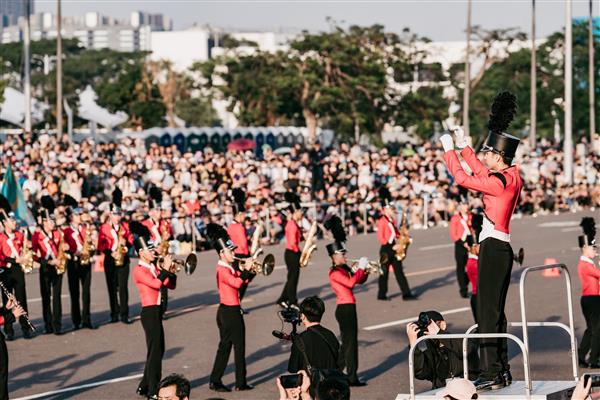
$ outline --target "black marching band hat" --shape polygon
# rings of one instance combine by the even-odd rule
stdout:
[[[10,218],[14,218],[14,214],[12,210],[11,206],[7,198],[0,194],[0,222],[4,222],[6,219]]]
[[[69,218],[73,215],[80,215],[83,211],[79,206],[79,205],[76,199],[75,199],[71,196],[67,194],[66,193],[63,197],[63,205],[65,206],[66,214],[67,218]]]
[[[233,209],[234,207],[234,214],[243,213],[246,211],[245,205],[246,199],[246,193],[240,188],[234,188],[231,190]]]
[[[284,193],[284,197],[285,201],[288,203],[288,210],[291,212],[297,211],[302,209],[300,201],[300,198],[297,193],[290,191],[288,191]]]
[[[520,139],[505,132],[514,118],[517,108],[516,99],[515,95],[507,91],[498,94],[494,99],[491,109],[488,124],[489,133],[487,138],[481,149],[482,152],[491,151],[509,159],[514,158]]]
[[[117,187],[116,186],[112,193],[112,202],[110,211],[112,214],[119,215],[121,214],[121,207],[122,203],[123,195],[122,191]]]
[[[334,238],[334,242],[327,245],[326,246],[327,251],[329,256],[333,256],[333,254],[338,253],[346,253],[347,249],[345,248],[345,244],[347,237],[342,220],[336,215],[332,215],[324,224],[325,228],[329,230],[332,234]]]
[[[382,185],[378,190],[378,196],[382,207],[393,207],[393,201],[391,193],[387,187],[388,186]]]
[[[132,221],[129,223],[130,231],[134,236],[134,247],[136,251],[139,255],[139,251],[143,249],[152,250],[156,248],[154,241],[150,240],[151,234],[148,228],[138,221]]]
[[[148,201],[149,209],[159,209],[161,208],[162,198],[162,193],[161,189],[154,185],[151,185],[148,189]]]
[[[581,219],[580,225],[583,230],[583,235],[578,236],[578,243],[580,248],[587,246],[595,246],[596,244],[595,240],[596,232],[595,221],[593,217],[585,217]]]
[[[207,225],[206,232],[207,236],[213,247],[217,253],[225,249],[234,250],[236,247],[231,240],[227,232],[221,225],[214,223],[210,223]]]
[[[54,200],[51,196],[45,195],[40,198],[41,209],[38,215],[44,220],[55,220],[54,211],[56,207]]]

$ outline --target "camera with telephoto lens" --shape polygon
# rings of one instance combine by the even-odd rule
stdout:
[[[425,312],[421,312],[419,315],[418,320],[414,323],[417,325],[418,329],[418,333],[417,337],[420,337],[424,335],[428,331],[428,327],[432,321],[429,315]]]

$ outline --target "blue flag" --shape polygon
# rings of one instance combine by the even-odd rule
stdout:
[[[35,220],[32,214],[26,204],[22,190],[15,178],[12,168],[10,165],[6,171],[3,181],[2,189],[1,193],[8,201],[11,205],[11,207],[17,219],[28,226],[35,226]]]

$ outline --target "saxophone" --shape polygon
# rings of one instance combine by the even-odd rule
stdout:
[[[303,268],[307,266],[313,253],[316,249],[316,244],[317,222],[313,221],[310,228],[306,238],[305,242],[300,258],[300,267]]]
[[[66,271],[67,263],[71,257],[69,253],[65,251],[64,234],[60,231],[60,237],[58,253],[57,257],[58,263],[56,266],[56,271],[58,275],[62,275]]]
[[[85,233],[82,251],[81,250],[80,261],[81,265],[87,266],[91,263],[91,259],[94,252],[92,233],[88,226]]]
[[[402,221],[399,230],[399,234],[397,238],[396,243],[393,248],[395,251],[395,256],[398,261],[401,261],[405,259],[408,247],[409,247],[413,240],[409,233],[406,220],[406,213],[403,213]]]
[[[117,250],[113,254],[114,261],[116,267],[122,267],[125,263],[125,257],[127,252],[126,241],[124,235],[123,230],[121,225],[119,225],[118,238],[118,243]]]
[[[21,264],[22,271],[27,274],[27,273],[31,273],[34,267],[33,251],[32,250],[31,244],[25,232],[24,236],[21,254],[21,258],[24,260]]]
[[[163,225],[160,230],[161,238],[157,251],[157,255],[163,257],[169,254],[170,244],[169,236],[170,236],[168,231],[165,225]]]

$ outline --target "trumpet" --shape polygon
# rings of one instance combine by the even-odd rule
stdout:
[[[197,264],[197,257],[195,253],[190,253],[184,260],[178,259],[173,259],[170,267],[168,270],[172,273],[179,273],[183,269],[187,275],[191,275],[195,271]],[[162,266],[165,256],[160,255],[157,261],[157,265]]]
[[[365,273],[368,274],[375,274],[382,275],[384,272],[381,261],[374,261],[370,260],[367,265],[365,269]],[[356,273],[358,269],[359,259],[351,259],[353,260],[349,260],[350,266],[352,273]]]
[[[260,274],[265,276],[269,276],[274,270],[275,262],[274,255],[270,254],[266,255],[262,261],[258,260],[257,256],[260,252],[254,256],[246,258],[236,257],[233,258],[238,262],[239,269],[243,271],[248,271],[254,274]]]
[[[16,299],[13,294],[8,291],[4,284],[0,280],[0,288],[6,297],[13,300],[15,306],[20,306],[19,302]],[[24,314],[23,317],[24,317],[28,327],[29,328],[31,332],[35,332],[36,330],[35,326],[32,324],[27,314]]]

